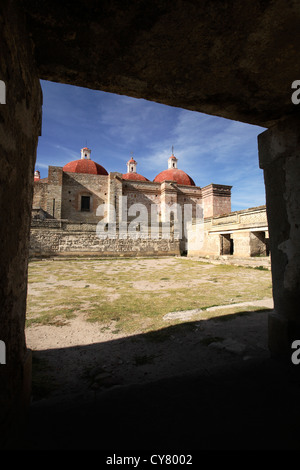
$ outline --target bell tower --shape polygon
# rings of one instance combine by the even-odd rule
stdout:
[[[136,173],[136,169],[137,163],[133,158],[132,154],[131,153],[131,158],[127,163],[127,173]]]
[[[90,149],[86,147],[85,147],[81,149],[81,159],[86,159],[90,160],[91,158],[91,149]]]
[[[177,169],[177,163],[178,159],[174,156],[174,148],[172,145],[172,154],[170,158],[168,160],[168,169]]]

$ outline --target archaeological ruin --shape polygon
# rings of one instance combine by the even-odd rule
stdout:
[[[0,399],[1,446],[7,448],[24,437],[24,421],[30,401],[32,357],[26,346],[25,329],[27,278],[34,185],[43,186],[33,180],[38,139],[42,131],[42,96],[40,79],[69,84],[145,99],[260,126],[267,129],[258,136],[258,165],[264,171],[267,225],[261,208],[242,214],[234,213],[222,224],[222,213],[214,214],[206,223],[210,239],[209,246],[212,252],[226,252],[239,247],[243,250],[269,250],[271,255],[274,307],[268,318],[268,345],[271,357],[290,362],[291,344],[300,337],[299,290],[300,264],[300,210],[299,206],[300,192],[300,127],[299,106],[291,100],[293,83],[299,78],[300,20],[300,2],[281,0],[240,0],[213,2],[191,0],[120,2],[115,0],[100,2],[92,0],[88,2],[16,0],[2,0],[0,7],[0,81],[6,85],[1,88],[0,120],[1,172],[1,279],[0,340],[6,344],[6,364],[1,364]],[[50,221],[61,220],[69,210],[76,214],[76,204],[83,208],[94,207],[92,196],[84,188],[80,199],[74,195],[74,184],[78,185],[78,196],[81,191],[80,174],[50,168],[47,186],[52,190],[52,201],[40,189],[42,210],[51,215]],[[125,190],[134,195],[139,184],[159,189],[170,183],[124,180],[102,174],[98,176],[112,182],[113,191]],[[297,423],[298,412],[297,407],[286,411],[286,423],[276,432],[276,423],[264,434],[278,444],[292,436],[292,414]],[[275,413],[295,395],[286,392],[286,399],[278,398],[276,403],[272,402],[273,392],[264,397],[265,408],[271,402]],[[170,195],[190,197],[193,185],[170,187]],[[239,231],[235,223],[244,219],[249,239],[245,244],[245,232]],[[203,198],[215,192],[212,188],[201,188]],[[254,231],[249,230],[256,217],[259,224]],[[61,234],[69,230],[65,227],[60,227]],[[68,192],[63,200],[62,191]]]
[[[238,257],[269,256],[269,240],[266,210],[264,206],[231,213],[231,185],[210,184],[201,188],[195,185],[193,179],[178,167],[178,159],[172,154],[168,160],[168,168],[159,173],[152,182],[137,172],[137,162],[132,158],[127,161],[127,173],[112,172],[108,174],[104,167],[91,158],[91,149],[84,147],[81,151],[81,158],[68,163],[63,167],[48,167],[48,177],[40,179],[39,171],[35,171],[31,229],[29,255],[33,258],[57,255],[140,256],[178,255],[183,254],[190,256],[222,256],[231,255]],[[114,232],[104,230],[101,237],[98,228],[103,219],[107,225],[115,223]]]

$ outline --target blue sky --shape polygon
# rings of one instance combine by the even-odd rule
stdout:
[[[108,172],[115,171],[126,173],[126,162],[130,159],[132,151],[137,164],[137,171],[152,181],[158,173],[167,168],[167,161],[174,145],[174,154],[178,159],[178,167],[188,173],[200,188],[211,183],[232,185],[232,210],[240,210],[265,204],[265,192],[263,178],[263,173],[258,164],[257,135],[266,130],[263,128],[221,118],[130,97],[45,81],[41,81],[43,92],[43,115],[42,134],[38,143],[36,167],[41,173],[41,177],[47,177],[49,165],[62,166],[72,160],[80,159],[80,149],[86,145],[92,150],[91,158],[105,167]]]

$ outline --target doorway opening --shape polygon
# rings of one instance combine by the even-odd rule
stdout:
[[[233,255],[234,253],[234,241],[230,234],[221,234],[220,237],[220,255]]]
[[[266,231],[256,231],[250,233],[250,256],[269,256],[270,252],[269,247],[269,239],[266,235]]]

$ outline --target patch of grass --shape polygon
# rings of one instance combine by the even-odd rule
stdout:
[[[34,324],[47,325],[57,326],[61,326],[66,325],[67,321],[75,317],[75,312],[73,308],[67,309],[55,309],[48,311],[43,311],[39,316],[35,316],[31,317],[28,314],[26,321],[26,326],[28,327]]]
[[[217,307],[221,304],[214,304],[212,305],[208,305],[204,307],[200,308],[204,311],[205,311],[210,308]]]
[[[45,260],[37,264],[29,263],[29,292],[27,306],[27,327],[33,324],[52,324],[61,325],[79,313],[84,312],[88,321],[97,322],[105,328],[114,320],[114,332],[135,333],[155,332],[152,341],[163,341],[171,335],[162,317],[167,313],[198,308],[205,310],[209,307],[228,304],[237,298],[241,301],[250,301],[272,296],[271,272],[265,269],[254,271],[245,267],[239,267],[228,265],[218,265],[181,258],[151,259],[136,260],[132,258],[111,260],[88,260],[84,259],[70,260]],[[55,286],[56,279],[74,281],[74,286]],[[78,288],[78,280],[84,281],[83,288]],[[135,281],[143,281],[145,286],[144,291],[139,283]],[[30,285],[34,282],[33,291],[30,294]],[[49,281],[54,284],[44,287]],[[178,324],[178,320],[173,320],[173,324]],[[207,318],[211,312],[207,312]]]
[[[123,329],[117,328],[116,328],[110,332],[113,334],[119,334],[122,330]]]
[[[101,333],[102,332],[105,332],[110,330],[110,327],[108,326],[104,326],[100,328]]]

